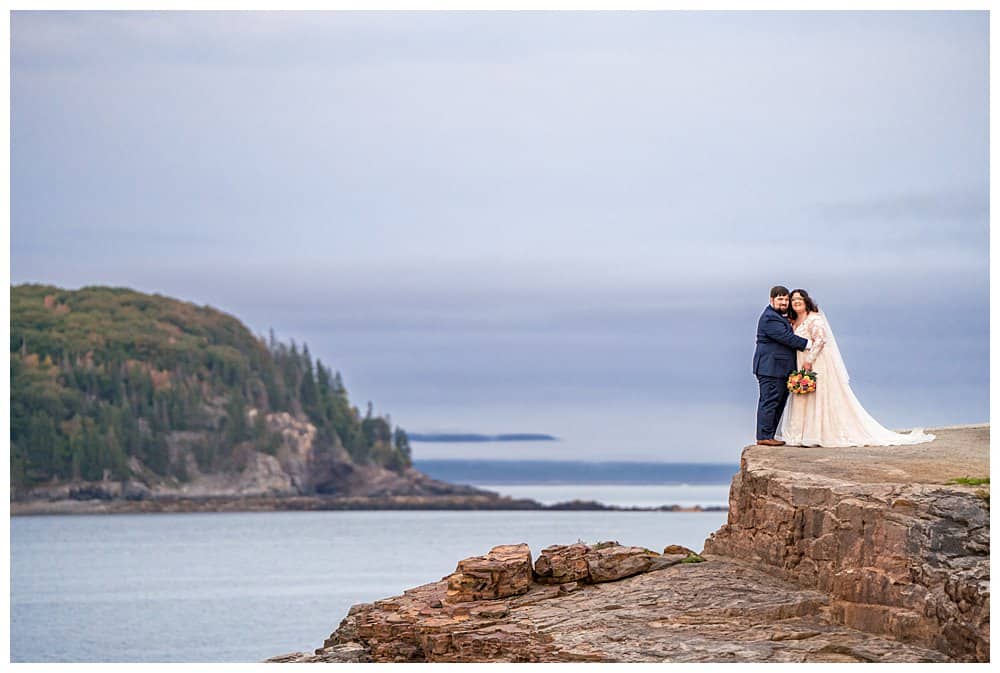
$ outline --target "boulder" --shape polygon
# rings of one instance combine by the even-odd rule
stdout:
[[[582,543],[549,546],[543,550],[535,564],[535,581],[541,584],[596,583],[614,581],[644,572],[655,570],[680,562],[695,553],[677,545],[666,547],[671,551],[679,549],[685,552],[663,556],[644,548],[623,546],[616,542],[603,542],[596,545],[589,545]]]
[[[622,546],[617,544],[609,546],[592,548],[586,556],[588,570],[589,582],[596,583],[615,581],[651,570],[657,563],[659,555],[641,547]]]
[[[591,549],[588,545],[581,543],[567,545],[554,545],[543,549],[535,564],[535,577],[538,582],[544,584],[561,584],[589,579],[589,565],[586,558]]]
[[[528,545],[523,543],[514,545],[503,545],[495,547],[486,555],[464,559],[458,563],[455,573],[447,577],[447,592],[444,600],[451,603],[496,599],[526,593],[530,587],[532,579],[532,567],[531,554]]]

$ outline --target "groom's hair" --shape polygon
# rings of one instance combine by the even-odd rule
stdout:
[[[770,293],[770,298],[772,299],[776,297],[790,295],[789,291],[786,287],[778,285],[771,288]]]

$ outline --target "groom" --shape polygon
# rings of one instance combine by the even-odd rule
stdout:
[[[756,444],[768,446],[782,446],[785,442],[773,439],[789,393],[786,386],[789,374],[796,369],[796,350],[808,350],[810,341],[795,334],[786,316],[789,306],[789,290],[782,286],[775,286],[770,291],[770,304],[763,312],[758,322],[756,338],[756,348],[753,359],[753,371],[757,378],[760,392],[757,411]]]

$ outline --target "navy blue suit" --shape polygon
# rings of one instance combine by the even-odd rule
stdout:
[[[807,340],[796,335],[787,319],[769,305],[761,315],[758,323],[756,339],[756,347],[753,359],[753,370],[758,380],[760,392],[757,413],[757,440],[766,439],[773,439],[788,396],[787,379],[790,373],[796,369],[796,351],[805,349],[808,344]]]

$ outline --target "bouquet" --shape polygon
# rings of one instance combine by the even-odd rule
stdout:
[[[808,394],[816,391],[816,372],[811,370],[797,370],[790,373],[787,383],[787,387],[790,392],[796,394]]]

